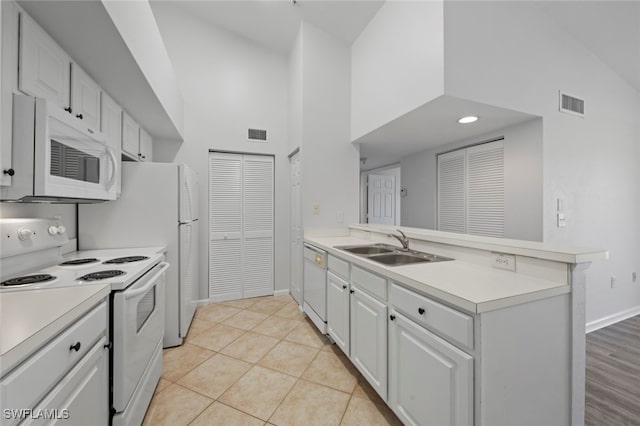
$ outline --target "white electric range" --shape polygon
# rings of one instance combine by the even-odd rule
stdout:
[[[110,306],[110,355],[112,360],[110,371],[111,390],[112,424],[141,424],[145,413],[161,374],[165,308],[165,274],[170,265],[164,261],[165,247],[151,247],[78,251],[62,255],[62,247],[68,243],[65,227],[56,219],[0,219],[0,234],[2,238],[0,249],[0,292],[26,291],[47,288],[80,286],[88,284],[102,283],[111,285]]]

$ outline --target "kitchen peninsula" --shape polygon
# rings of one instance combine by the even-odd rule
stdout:
[[[346,236],[306,236],[305,242],[328,252],[327,305],[329,334],[405,424],[510,425],[583,424],[584,407],[585,313],[585,271],[592,261],[607,259],[606,250],[557,247],[543,243],[474,236],[413,228],[400,228],[410,238],[410,249],[454,259],[450,261],[419,263],[400,266],[386,266],[368,257],[347,252],[339,247],[382,243],[399,245],[390,235],[396,227],[379,225],[353,225]]]

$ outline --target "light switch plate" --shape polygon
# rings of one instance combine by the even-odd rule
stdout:
[[[567,226],[567,221],[566,214],[562,213],[557,213],[557,227],[559,228],[563,228]]]

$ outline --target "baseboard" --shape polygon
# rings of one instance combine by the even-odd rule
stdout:
[[[636,306],[636,307],[622,311],[612,315],[602,318],[593,321],[586,324],[586,332],[587,334],[605,327],[624,320],[640,314],[640,306]]]
[[[275,290],[274,292],[274,296],[280,296],[289,295],[290,293],[289,289],[284,289],[280,290]]]

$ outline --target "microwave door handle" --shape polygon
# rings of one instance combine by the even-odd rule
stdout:
[[[164,274],[169,267],[169,263],[163,262],[161,268],[143,287],[130,291],[125,291],[124,294],[126,300],[134,298],[145,293],[154,286],[156,285],[156,282],[161,275]]]
[[[115,179],[117,175],[118,171],[118,163],[114,153],[112,149],[108,146],[106,146],[107,152],[110,158],[112,165],[112,172],[109,179],[105,189],[110,190],[115,183]]]

